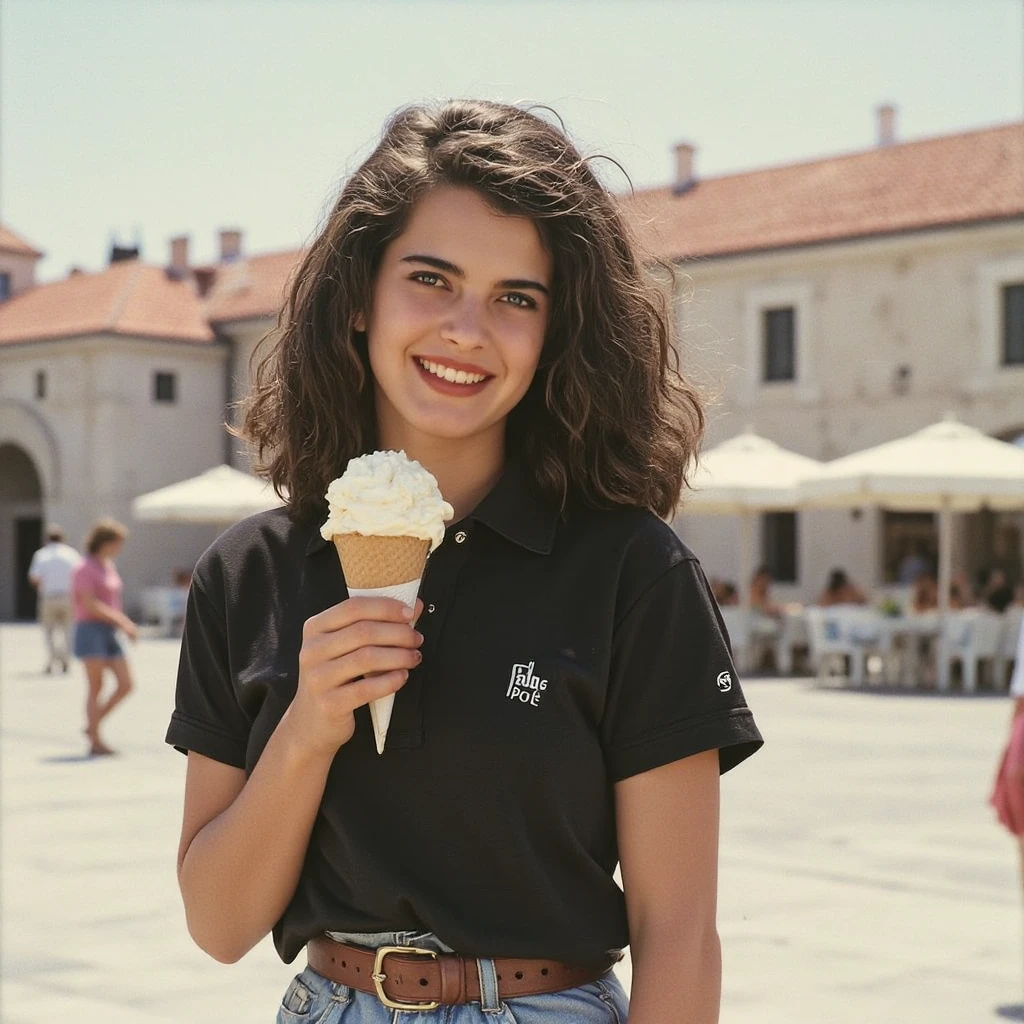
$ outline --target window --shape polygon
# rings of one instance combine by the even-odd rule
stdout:
[[[764,309],[763,316],[764,359],[764,381],[769,382],[795,380],[795,338],[796,312],[793,307]]]
[[[771,572],[774,581],[784,583],[796,583],[798,579],[798,541],[797,512],[769,512],[762,516],[762,550],[763,562]]]
[[[820,390],[814,379],[817,299],[813,282],[809,280],[792,280],[751,286],[744,291],[741,310],[743,337],[742,357],[744,361],[743,391],[740,397],[741,404],[754,405],[765,403],[777,406],[819,401]]]
[[[154,401],[159,402],[174,403],[176,400],[176,374],[169,372],[156,372],[154,376]]]
[[[40,370],[35,373],[35,397],[40,400],[45,399],[47,391],[47,376],[45,371]]]
[[[1002,361],[1002,365],[1024,365],[1024,282],[1004,285],[1002,289],[1003,302]]]
[[[975,272],[976,293],[975,297],[978,337],[976,370],[964,383],[969,389],[977,393],[1009,387],[1017,388],[1024,377],[1024,254],[979,263]]]
[[[0,303],[10,297],[11,291],[11,275],[7,272],[0,272]]]

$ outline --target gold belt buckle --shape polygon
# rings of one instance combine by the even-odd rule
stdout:
[[[430,957],[435,960],[439,959],[436,951],[411,947],[391,946],[382,946],[377,948],[375,957],[373,973],[371,977],[375,987],[377,996],[381,1003],[389,1008],[408,1011],[428,1011],[438,1008],[441,1004],[435,1001],[421,1002],[401,1002],[390,999],[383,990],[383,983],[388,977],[382,970],[384,958],[390,954],[407,954]]]

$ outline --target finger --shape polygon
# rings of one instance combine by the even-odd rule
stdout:
[[[366,620],[401,622],[409,623],[416,613],[398,600],[382,597],[354,597],[341,602],[306,620],[304,627],[304,635],[313,635],[340,630],[357,621]]]
[[[417,648],[423,644],[423,636],[409,624],[387,623],[370,620],[362,620],[343,629],[314,637],[305,643],[300,653],[300,663],[318,663],[342,657],[362,647],[382,647]]]
[[[422,656],[418,650],[394,647],[363,647],[343,657],[300,668],[299,689],[311,693],[323,694],[351,683],[363,676],[389,672],[396,670],[411,670],[420,663]]]
[[[354,681],[348,684],[342,689],[346,700],[351,702],[353,710],[374,700],[396,692],[404,686],[408,679],[408,670],[400,669]]]
[[[410,670],[418,665],[422,660],[422,653],[417,649],[389,647],[363,647],[329,663],[338,681],[349,682],[363,676],[403,669]]]

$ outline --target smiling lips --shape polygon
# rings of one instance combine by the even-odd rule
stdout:
[[[489,379],[491,375],[473,370],[469,370],[419,357],[415,357],[415,361],[428,383],[441,385],[446,393],[450,393],[452,384],[457,389],[469,391],[475,391]]]

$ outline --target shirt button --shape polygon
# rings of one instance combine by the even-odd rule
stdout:
[[[431,603],[427,607],[428,614],[433,614],[436,609],[435,604]]]
[[[455,534],[454,540],[458,544],[462,544],[467,538],[467,533],[464,531],[460,531]]]

